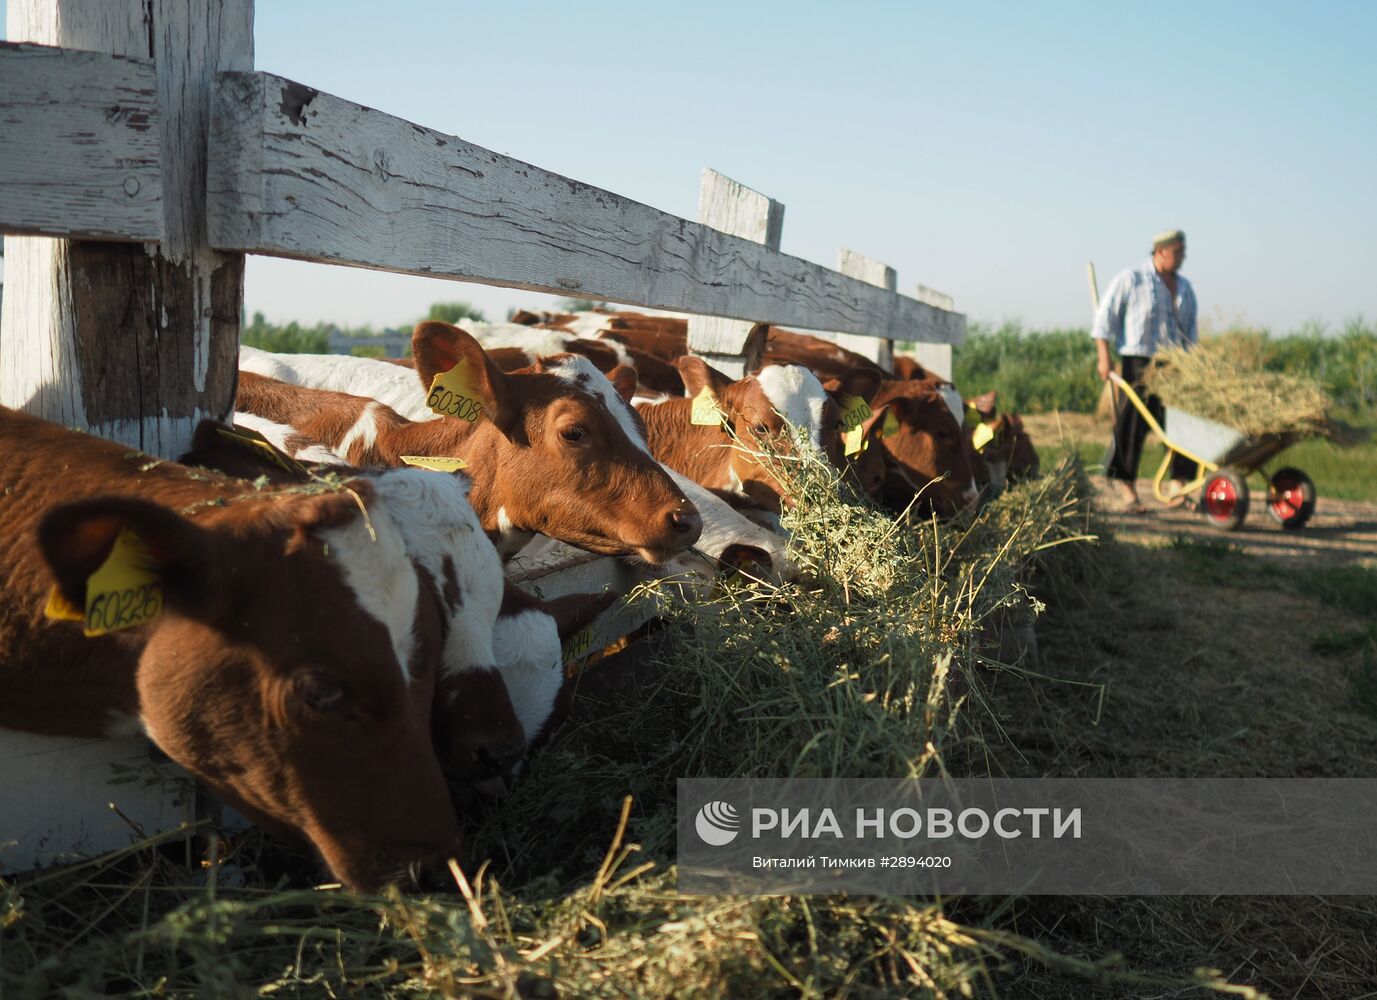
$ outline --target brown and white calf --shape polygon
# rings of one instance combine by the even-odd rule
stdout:
[[[997,405],[997,393],[993,390],[965,402],[968,416],[967,423],[972,446],[977,453],[985,470],[984,477],[977,470],[977,481],[983,486],[988,485],[996,494],[1007,485],[1036,477],[1041,473],[1038,453],[1019,415],[999,412]]]
[[[352,888],[369,891],[455,853],[459,834],[445,779],[432,744],[432,706],[439,667],[451,643],[471,642],[477,656],[491,656],[492,618],[463,637],[455,633],[498,609],[500,577],[483,589],[497,563],[472,568],[466,539],[482,536],[455,479],[409,469],[337,490],[258,490],[254,484],[159,460],[1,408],[0,445],[5,455],[0,520],[3,602],[0,606],[0,727],[88,738],[140,728],[171,758],[256,822],[313,844],[335,877]],[[81,618],[90,586],[99,586],[106,624],[139,623],[87,639],[83,621],[47,619],[54,591]],[[125,532],[137,535],[139,577],[117,585],[108,601],[99,580]],[[428,545],[440,565],[438,577],[407,555],[412,544]],[[447,558],[454,564],[456,590],[448,600]],[[457,592],[476,568],[475,589]]]
[[[471,635],[493,618],[494,596],[500,591],[501,603],[490,626],[491,640],[446,644],[436,687],[436,742],[443,769],[457,783],[482,787],[507,776],[531,745],[553,728],[563,676],[561,641],[588,623],[617,598],[616,594],[574,594],[545,603],[530,597],[502,578],[496,550],[482,532],[475,529],[467,541],[478,554],[459,566],[423,533],[403,531],[404,542],[419,549],[408,554],[430,567],[448,605],[461,614],[468,609],[471,628],[453,628],[455,636]],[[399,470],[368,473],[349,467],[323,447],[305,446],[294,428],[239,413],[232,428],[205,420],[197,429],[192,452],[181,457],[183,463],[278,485],[301,485],[324,473],[397,482]],[[393,504],[400,519],[413,519],[427,515],[424,492],[410,505]],[[282,456],[276,459],[242,442],[241,432],[249,431],[278,448]],[[466,578],[477,569],[487,574],[483,587]],[[457,473],[460,489],[467,490],[467,478]],[[282,457],[306,464],[294,470]],[[455,474],[432,472],[423,474],[455,479]],[[454,493],[445,485],[440,495]]]
[[[637,556],[653,565],[691,547],[702,529],[698,513],[652,457],[641,437],[628,403],[636,387],[635,372],[623,367],[613,370],[611,381],[580,355],[545,357],[534,369],[503,374],[472,337],[450,324],[431,322],[419,325],[413,337],[414,370],[364,359],[332,358],[328,369],[317,369],[304,362],[292,369],[274,355],[271,368],[298,383],[295,387],[242,372],[238,408],[290,426],[355,465],[397,465],[406,456],[462,458],[473,481],[471,503],[504,555],[510,555],[536,531],[600,554]],[[434,415],[425,409],[426,395],[435,377],[462,364],[484,409],[480,420]],[[371,398],[300,389],[306,384],[329,388],[347,384]],[[391,407],[396,399],[407,414],[424,413],[432,419],[411,420]]]
[[[885,483],[880,496],[890,508],[901,510],[916,500],[921,509],[930,509],[942,517],[952,515],[974,503],[977,495],[968,442],[962,425],[953,415],[947,402],[936,387],[924,381],[890,379],[882,381],[871,405],[877,413],[882,409],[895,418],[889,425],[892,430],[878,438],[887,460]]]
[[[735,382],[697,357],[685,356],[675,361],[685,384],[686,395],[638,402],[636,408],[644,423],[651,450],[660,462],[710,489],[744,497],[774,515],[793,502],[779,476],[774,456],[786,457],[809,452],[843,468],[838,403],[809,370],[796,366],[768,366]],[[839,391],[869,399],[879,383],[870,373],[849,373],[837,383]]]

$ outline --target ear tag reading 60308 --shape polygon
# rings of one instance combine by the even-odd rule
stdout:
[[[483,414],[483,394],[474,380],[466,359],[460,359],[452,368],[435,376],[427,400],[427,407],[439,415],[455,417],[474,424]]]
[[[704,386],[693,400],[691,414],[691,424],[701,426],[721,426],[724,422],[724,416],[709,386]]]
[[[105,561],[87,580],[84,635],[91,637],[143,624],[156,618],[163,608],[163,597],[161,581],[147,548],[131,530],[125,529],[120,532]]]

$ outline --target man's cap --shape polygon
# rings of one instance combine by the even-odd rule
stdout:
[[[1171,229],[1159,233],[1153,237],[1152,246],[1154,250],[1166,245],[1178,242],[1185,243],[1185,232],[1179,229]]]

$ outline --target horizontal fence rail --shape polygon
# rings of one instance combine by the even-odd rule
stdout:
[[[41,45],[0,42],[0,227],[10,233],[120,241],[153,242],[163,240],[162,184],[156,74],[151,61]]]
[[[212,107],[208,188],[209,239],[215,248],[440,277],[795,327],[944,343],[961,342],[965,317],[657,209],[268,73],[220,73]]]

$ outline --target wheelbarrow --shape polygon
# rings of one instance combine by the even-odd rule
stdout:
[[[1294,530],[1303,527],[1315,512],[1316,490],[1310,476],[1295,467],[1285,467],[1268,476],[1264,467],[1285,449],[1309,436],[1301,432],[1250,436],[1226,425],[1171,407],[1165,407],[1164,428],[1130,384],[1113,371],[1109,376],[1162,442],[1166,452],[1153,480],[1153,497],[1165,504],[1173,500],[1162,489],[1174,455],[1179,455],[1196,464],[1196,477],[1184,486],[1182,493],[1201,492],[1198,509],[1206,521],[1223,531],[1237,530],[1247,517],[1250,501],[1249,476],[1258,475],[1265,482],[1267,511],[1283,529]]]

